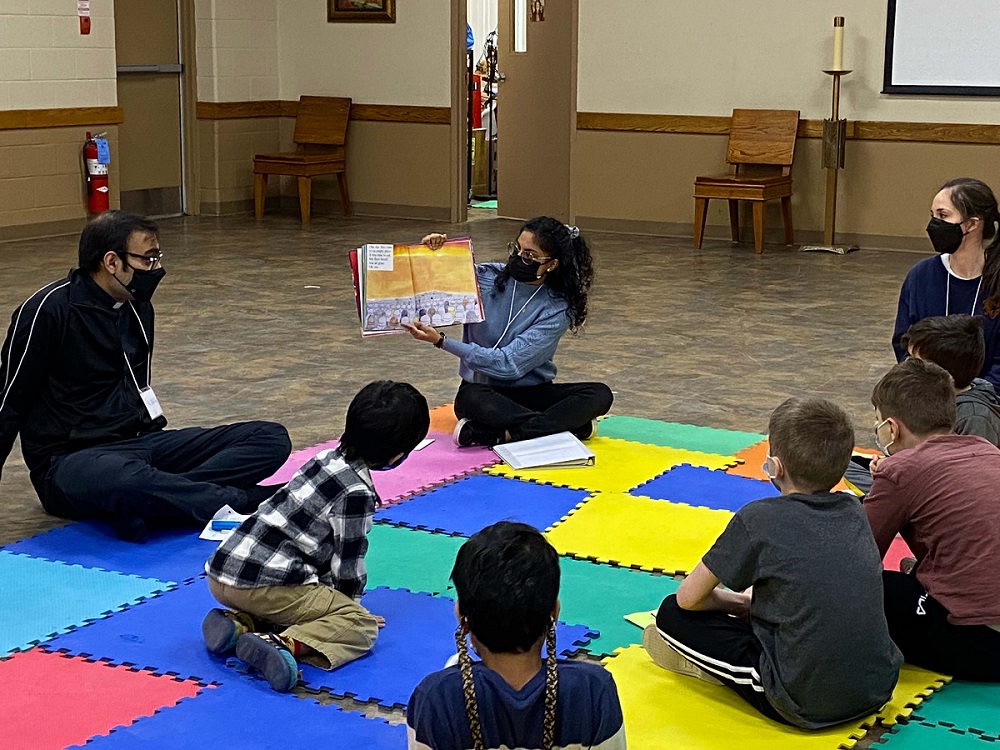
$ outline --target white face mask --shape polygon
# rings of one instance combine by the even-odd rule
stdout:
[[[886,456],[890,456],[889,447],[894,444],[895,440],[890,440],[888,444],[883,445],[879,437],[878,432],[881,427],[889,421],[888,419],[883,419],[882,421],[877,423],[874,430],[875,434],[875,446]]]
[[[762,465],[762,470],[775,488],[780,492],[781,488],[777,484],[776,480],[778,479],[777,475],[770,474],[769,465],[772,459],[772,458],[768,453],[764,462]]]

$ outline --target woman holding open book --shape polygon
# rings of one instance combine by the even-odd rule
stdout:
[[[569,431],[584,441],[596,434],[596,418],[608,412],[614,399],[611,390],[603,383],[553,383],[557,371],[552,359],[559,341],[567,329],[576,332],[586,320],[588,294],[593,278],[591,252],[578,230],[549,217],[535,217],[524,224],[517,239],[508,245],[509,261],[475,265],[485,317],[483,322],[464,325],[461,342],[416,319],[405,327],[415,339],[429,343],[458,357],[462,381],[453,407],[460,420],[453,434],[459,446],[488,446]],[[447,236],[435,233],[425,236],[421,242],[436,250],[442,246]]]

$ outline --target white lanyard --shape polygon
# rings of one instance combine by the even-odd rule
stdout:
[[[945,316],[949,315],[950,307],[950,282],[951,274],[949,271],[946,276],[946,295]],[[979,278],[979,283],[974,298],[970,315],[975,315],[976,306],[978,302],[978,298],[981,290],[982,280],[982,274]]]
[[[542,286],[540,285],[519,310],[515,315],[513,312],[517,286],[516,283],[512,285],[512,295],[508,323],[495,344],[492,348],[493,350],[497,349],[513,322],[526,308],[532,300],[541,290]]]
[[[147,384],[146,389],[151,388],[151,349],[149,341],[140,318],[137,312],[130,301],[129,305],[136,317],[145,342],[147,346]],[[138,391],[141,393],[144,389],[140,386],[135,375],[123,346],[123,352],[127,366]]]

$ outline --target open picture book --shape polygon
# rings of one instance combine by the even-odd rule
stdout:
[[[595,464],[595,454],[569,431],[541,437],[496,445],[493,450],[502,460],[515,470],[535,468],[552,468],[590,466]]]
[[[484,321],[471,241],[466,238],[450,240],[436,251],[423,244],[411,245],[367,244],[350,254],[354,277],[357,303],[363,337],[405,332],[402,325],[417,321],[436,327]]]

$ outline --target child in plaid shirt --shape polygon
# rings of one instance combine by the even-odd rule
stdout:
[[[209,588],[214,598],[229,609],[211,609],[201,626],[207,650],[214,653],[232,652],[267,679],[274,690],[290,691],[298,681],[298,660],[329,670],[364,655],[372,646],[384,621],[359,605],[367,577],[364,561],[374,510],[380,504],[368,470],[395,469],[427,434],[430,414],[426,400],[411,384],[380,380],[363,388],[350,403],[339,447],[322,452],[305,464],[290,481],[227,537],[206,564]]]

